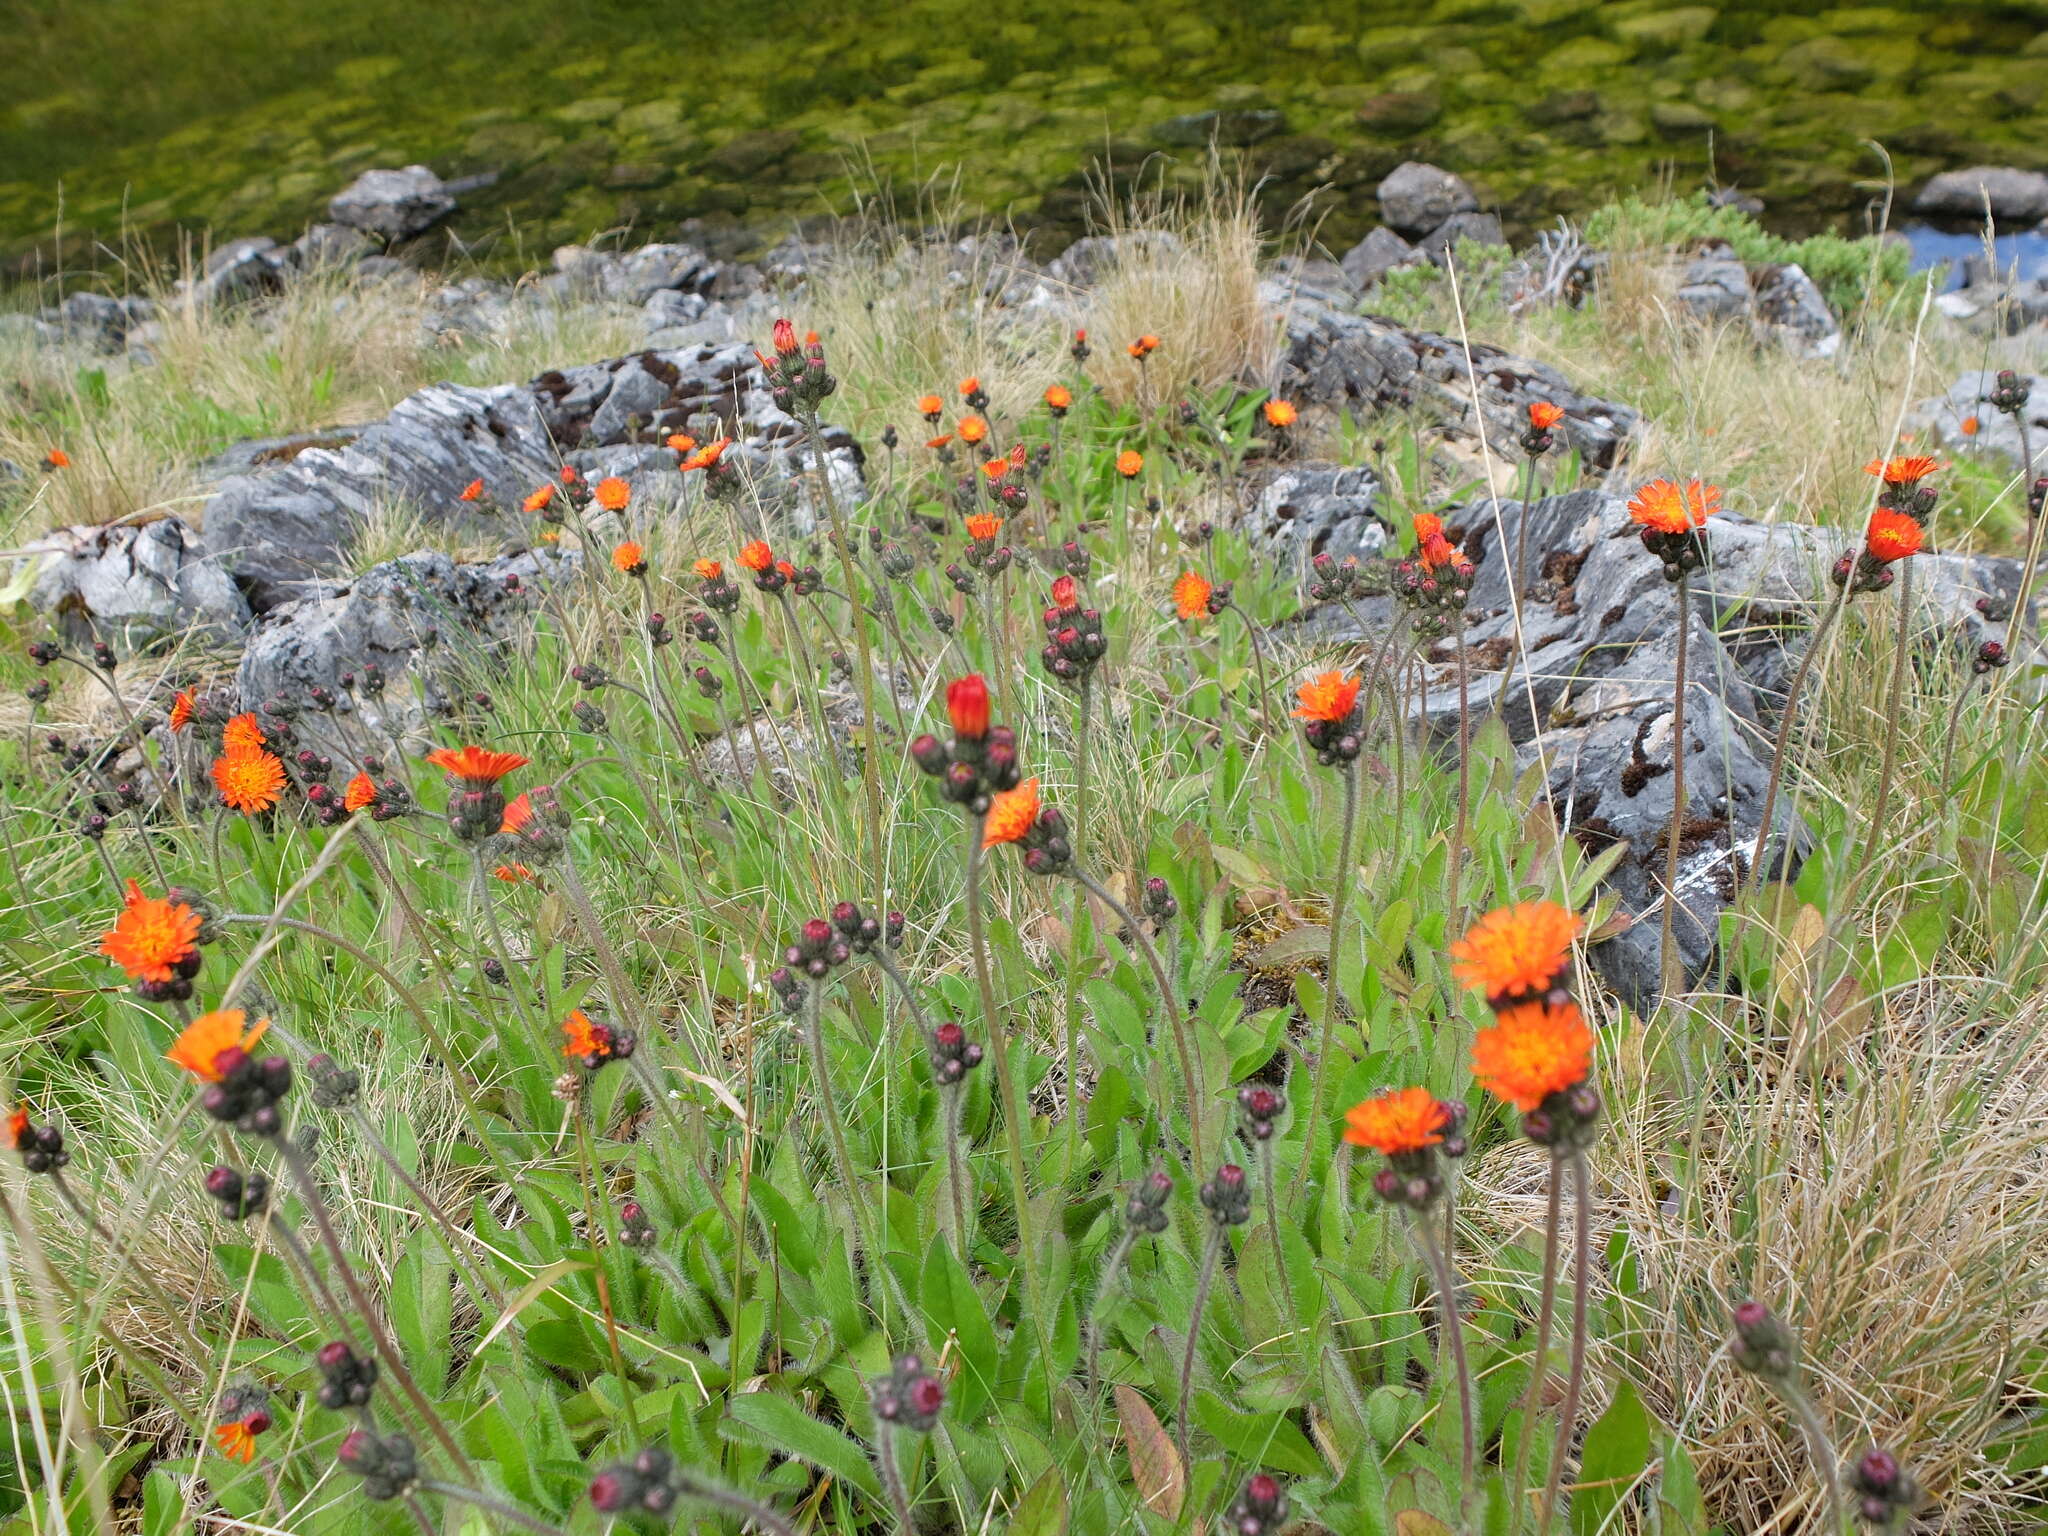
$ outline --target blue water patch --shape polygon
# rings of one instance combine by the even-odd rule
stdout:
[[[1981,262],[1985,251],[1982,233],[1944,231],[1927,225],[1908,225],[1901,232],[1911,248],[1913,271],[1948,269],[1944,289],[1951,290],[1963,286],[1965,262]],[[1998,269],[2005,272],[2017,264],[2020,280],[2048,276],[2048,234],[2037,228],[1994,237],[1994,252]]]

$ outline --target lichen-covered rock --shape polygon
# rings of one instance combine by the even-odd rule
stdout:
[[[1499,219],[1494,213],[1462,212],[1451,215],[1418,242],[1415,248],[1419,255],[1437,265],[1445,265],[1461,241],[1480,245],[1505,246],[1507,242]]]
[[[337,224],[395,241],[418,235],[457,209],[457,199],[440,177],[424,165],[413,165],[398,169],[368,169],[329,202],[329,217]]]
[[[207,558],[194,531],[179,518],[170,517],[140,525],[87,526],[63,529],[27,545],[20,558],[35,564],[27,598],[32,608],[52,616],[73,640],[101,639],[130,650],[154,641],[188,636],[205,641],[233,641],[246,628],[251,614],[246,599],[218,563]]]
[[[1369,289],[1390,271],[1420,260],[1416,248],[1391,229],[1382,226],[1375,228],[1342,256],[1340,264],[1346,275],[1361,289]]]
[[[1456,214],[1478,211],[1479,203],[1475,192],[1462,178],[1433,165],[1412,161],[1401,164],[1378,184],[1378,196],[1383,223],[1412,240],[1431,233]]]
[[[1250,484],[1242,531],[1268,557],[1299,576],[1317,554],[1365,559],[1382,551],[1388,540],[1388,528],[1376,510],[1381,488],[1379,478],[1369,466],[1322,463],[1281,464],[1260,472]]]

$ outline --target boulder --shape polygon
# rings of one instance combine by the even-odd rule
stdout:
[[[1817,285],[1797,263],[1764,264],[1751,273],[1756,316],[1770,338],[1797,356],[1818,359],[1832,357],[1839,349],[1843,335],[1835,315]]]
[[[218,563],[206,558],[197,534],[179,518],[169,517],[144,524],[71,527],[29,543],[20,556],[35,566],[27,597],[32,608],[51,615],[76,640],[96,638],[133,649],[154,641],[191,635],[209,642],[233,641],[248,625],[251,613],[245,598]]]
[[[1464,212],[1453,214],[1417,243],[1417,253],[1436,265],[1444,265],[1461,242],[1503,247],[1507,244],[1499,218],[1489,213]]]
[[[1402,235],[1415,239],[1434,231],[1455,214],[1478,211],[1479,203],[1474,190],[1461,178],[1436,166],[1412,161],[1401,164],[1378,184],[1378,196],[1383,222]]]
[[[375,243],[361,231],[339,223],[318,223],[309,227],[292,245],[297,267],[306,271],[349,266],[373,254],[376,249]]]
[[[1995,383],[1995,370],[1962,373],[1945,394],[1918,401],[1905,426],[1922,443],[1930,438],[1948,452],[1990,455],[2004,461],[2013,472],[2022,468],[2021,434],[2012,416],[1993,410],[1987,402]],[[2024,374],[2031,391],[2024,411],[2034,474],[2048,472],[2048,376]]]
[[[457,198],[434,172],[422,164],[397,169],[368,169],[329,202],[329,216],[334,223],[391,241],[402,240],[421,233],[456,210]]]
[[[1376,509],[1381,490],[1379,478],[1370,466],[1326,463],[1290,463],[1270,467],[1256,474],[1247,489],[1247,500],[1241,526],[1252,544],[1278,566],[1299,576],[1317,554],[1364,559],[1379,553],[1387,544],[1390,529]]]
[[[149,299],[139,296],[114,297],[80,290],[67,295],[61,303],[42,312],[37,333],[40,338],[79,343],[108,354],[122,351],[130,334],[155,318],[155,308]]]
[[[1724,245],[1690,262],[1676,297],[1694,316],[1710,321],[1721,322],[1750,317],[1753,299],[1747,266]]]
[[[1995,223],[2016,225],[2036,222],[2048,216],[2048,174],[2011,167],[1979,166],[1937,174],[1917,194],[1912,205],[1914,213],[1930,218],[1982,223],[1987,209]]]
[[[1413,264],[1420,259],[1414,247],[1390,228],[1380,226],[1373,229],[1341,258],[1340,264],[1345,274],[1361,289],[1369,289],[1390,271],[1399,267]]]

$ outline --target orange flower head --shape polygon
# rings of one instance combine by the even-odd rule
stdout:
[[[1412,1087],[1388,1090],[1347,1110],[1343,1141],[1353,1145],[1367,1147],[1389,1157],[1418,1152],[1442,1142],[1441,1132],[1450,1122],[1450,1110],[1423,1087]]]
[[[31,1119],[27,1105],[23,1103],[9,1114],[6,1124],[7,1147],[12,1150],[22,1150],[32,1128]]]
[[[785,317],[776,319],[773,325],[771,339],[777,353],[783,355],[793,354],[799,350],[798,336],[792,321]]]
[[[539,513],[548,507],[552,501],[555,493],[555,486],[551,483],[541,486],[529,494],[522,502],[523,510],[529,513]]]
[[[344,795],[344,810],[351,814],[373,804],[377,797],[377,786],[367,771],[359,771],[346,785]]]
[[[934,424],[944,412],[944,402],[941,396],[931,393],[920,397],[917,403],[918,413]]]
[[[259,1412],[250,1414],[244,1418],[220,1423],[213,1428],[212,1437],[220,1453],[228,1459],[247,1464],[255,1460],[257,1426],[268,1427],[268,1416]]]
[[[977,672],[954,680],[948,684],[946,699],[949,720],[957,737],[963,740],[980,740],[988,734],[991,718],[991,698],[985,679]]]
[[[1009,473],[1012,466],[1007,456],[1001,456],[984,462],[981,468],[985,477],[992,485],[1000,483]]]
[[[1670,480],[1660,479],[1643,486],[1628,504],[1628,511],[1636,524],[1668,534],[1684,534],[1704,525],[1708,517],[1718,510],[1720,489],[1695,479],[1682,487]]]
[[[1135,359],[1143,361],[1162,344],[1158,335],[1148,333],[1141,336],[1127,346],[1128,354]]]
[[[1443,537],[1444,525],[1441,517],[1430,513],[1420,513],[1413,516],[1412,523],[1413,531],[1418,547],[1427,544],[1430,540]]]
[[[529,758],[514,753],[495,751],[472,745],[456,749],[438,749],[426,755],[427,763],[462,781],[467,788],[479,789],[491,786],[507,774],[529,764]]]
[[[523,791],[506,804],[499,831],[508,834],[522,833],[531,822],[535,814],[529,794]]]
[[[1975,415],[1971,415],[1964,418],[1959,425],[1963,435],[1972,437],[1978,434],[1981,429],[1980,419]]]
[[[1934,457],[1926,455],[1911,455],[1872,461],[1864,467],[1866,473],[1879,478],[1887,485],[1909,487],[1945,467]]]
[[[220,1082],[223,1075],[217,1065],[220,1055],[230,1050],[250,1051],[270,1026],[267,1018],[245,1028],[246,1015],[242,1009],[226,1009],[200,1015],[185,1028],[165,1053],[167,1059],[201,1081],[209,1083]]]
[[[1575,1003],[1524,1002],[1499,1013],[1494,1025],[1477,1033],[1473,1047],[1471,1068],[1478,1084],[1525,1114],[1535,1111],[1548,1097],[1584,1083],[1591,1071],[1594,1038]]]
[[[469,483],[459,495],[459,501],[472,503],[482,500],[484,493],[484,480],[478,478]]]
[[[1881,564],[1889,564],[1918,553],[1924,544],[1924,531],[1914,518],[1888,507],[1877,507],[1873,512],[1866,532],[1866,550],[1871,559]]]
[[[45,467],[52,470],[70,467],[71,461],[67,453],[60,448],[51,448],[45,456]]]
[[[1276,429],[1283,430],[1295,424],[1298,419],[1298,410],[1292,403],[1282,399],[1274,398],[1266,401],[1263,406],[1263,413],[1268,425]]]
[[[927,440],[925,445],[928,449],[937,450],[947,446],[953,441],[952,434],[942,434]]]
[[[1292,713],[1297,718],[1328,723],[1334,725],[1343,723],[1352,716],[1362,685],[1362,678],[1330,670],[1302,684],[1297,692],[1301,703]]]
[[[625,541],[617,545],[612,552],[611,561],[617,571],[630,576],[643,575],[647,568],[645,552],[641,545],[632,541]]]
[[[565,1042],[564,1056],[582,1059],[586,1066],[595,1067],[614,1055],[617,1042],[611,1027],[593,1021],[582,1009],[572,1009],[561,1026]]]
[[[1070,390],[1063,385],[1055,384],[1047,388],[1044,394],[1044,403],[1056,414],[1063,413],[1071,408],[1073,398]]]
[[[970,538],[978,543],[992,543],[1000,534],[1004,520],[992,513],[978,512],[965,519],[965,528]]]
[[[529,882],[534,879],[534,873],[527,865],[515,864],[500,864],[493,871],[493,877],[502,882],[515,884]]]
[[[1078,607],[1078,585],[1072,574],[1062,574],[1053,581],[1050,592],[1053,605],[1062,612]]]
[[[613,512],[621,512],[628,506],[631,496],[631,487],[627,481],[617,476],[608,476],[598,482],[594,490],[594,498],[600,507]]]
[[[1003,843],[1013,843],[1025,838],[1037,821],[1040,809],[1039,778],[1034,776],[1011,790],[998,792],[992,796],[984,821],[982,847],[987,848]]]
[[[188,905],[130,894],[112,928],[102,935],[99,953],[112,960],[137,982],[168,982],[197,952],[197,940],[204,920]]]
[[[731,439],[721,438],[699,446],[683,460],[679,467],[683,471],[708,470],[717,465],[731,446]]]
[[[1179,576],[1172,590],[1177,618],[1184,622],[1208,616],[1213,587],[1209,581],[1197,572],[1187,571]]]
[[[797,576],[797,571],[792,562],[785,560],[778,560],[775,565],[775,569],[785,580],[793,583]]]
[[[1455,548],[1443,537],[1434,535],[1422,541],[1417,555],[1427,569],[1433,570],[1452,564],[1457,559]]]
[[[169,716],[169,726],[175,732],[182,732],[188,728],[193,718],[196,707],[196,698],[192,689],[179,690],[175,698]]]
[[[563,484],[568,485],[576,483],[580,478],[578,470],[572,465],[565,464],[560,468],[559,479]]]
[[[1564,418],[1565,412],[1563,408],[1550,401],[1531,401],[1526,409],[1531,427],[1537,431],[1548,431]]]
[[[971,445],[980,443],[988,437],[989,429],[987,421],[978,415],[968,415],[960,418],[956,425],[956,431],[960,441]]]
[[[1490,1001],[1545,992],[1564,970],[1570,958],[1572,943],[1584,927],[1580,917],[1558,903],[1538,899],[1484,913],[1450,949],[1454,974],[1462,985],[1481,991]]]
[[[267,738],[253,712],[246,712],[235,716],[228,720],[223,730],[223,750],[228,751],[259,748],[267,744]]]
[[[224,805],[248,816],[267,811],[278,803],[287,779],[281,760],[261,746],[230,749],[212,763],[211,774]]]
[[[700,558],[693,563],[692,569],[694,574],[706,582],[715,582],[721,579],[723,575],[722,563],[712,558]]]
[[[1120,453],[1115,461],[1116,473],[1127,479],[1133,479],[1143,471],[1144,459],[1141,453],[1135,450],[1127,449]]]
[[[743,546],[737,557],[738,563],[745,569],[758,573],[768,570],[774,564],[774,557],[770,546],[765,540],[753,539]]]
[[[697,446],[697,439],[686,433],[674,433],[665,438],[665,446],[681,457],[687,457]]]
[[[982,391],[978,376],[970,376],[959,382],[958,392],[963,399],[969,399]]]

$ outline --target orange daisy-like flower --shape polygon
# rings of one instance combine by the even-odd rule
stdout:
[[[534,880],[534,872],[525,864],[501,864],[494,869],[493,877],[505,883],[524,883]]]
[[[978,512],[965,519],[965,529],[970,538],[979,543],[992,543],[1000,534],[1004,521],[993,513]]]
[[[1347,1110],[1343,1140],[1353,1145],[1367,1147],[1389,1157],[1417,1152],[1443,1142],[1441,1131],[1450,1123],[1450,1111],[1429,1091],[1419,1086],[1388,1090]]]
[[[188,728],[193,718],[196,707],[196,698],[192,689],[178,691],[169,714],[169,726],[175,732],[181,732]]]
[[[1119,454],[1115,462],[1116,473],[1127,479],[1133,479],[1142,472],[1144,461],[1142,454],[1135,450],[1127,449]]]
[[[564,464],[559,471],[559,478],[562,483],[567,485],[576,483],[580,479],[579,473],[574,466]]]
[[[1296,718],[1338,724],[1350,719],[1362,686],[1362,678],[1331,670],[1303,683],[1298,690],[1300,705],[1292,713]]]
[[[1418,551],[1418,556],[1426,568],[1433,570],[1453,563],[1456,558],[1455,548],[1444,538],[1439,535],[1433,535],[1423,540]]]
[[[1889,564],[1918,553],[1924,544],[1924,532],[1919,523],[1910,516],[1887,507],[1878,507],[1873,511],[1866,533],[1866,550],[1871,559],[1881,564]]]
[[[529,513],[539,513],[551,504],[555,493],[555,486],[550,483],[541,486],[529,494],[522,502],[523,510]]]
[[[8,1115],[6,1126],[7,1146],[13,1150],[21,1150],[32,1128],[31,1118],[26,1104],[22,1103]]]
[[[230,1049],[251,1050],[270,1026],[267,1018],[245,1028],[246,1015],[242,1009],[226,1009],[200,1015],[185,1028],[164,1054],[167,1059],[203,1082],[219,1082],[222,1076],[216,1064],[220,1055]]]
[[[565,1041],[564,1056],[608,1058],[612,1050],[612,1036],[610,1030],[594,1021],[581,1009],[572,1009],[561,1026]]]
[[[774,558],[770,545],[763,540],[755,539],[746,544],[739,553],[738,562],[744,568],[757,573],[766,571],[774,564]]]
[[[956,426],[957,435],[964,444],[978,444],[987,438],[989,430],[988,423],[979,415],[968,415],[960,418]]]
[[[1477,1033],[1473,1047],[1471,1069],[1478,1084],[1525,1114],[1535,1111],[1549,1097],[1584,1082],[1591,1071],[1594,1038],[1575,1003],[1526,1002],[1499,1013],[1494,1025]]]
[[[942,434],[927,440],[925,445],[928,449],[937,450],[947,446],[953,441],[952,434]]]
[[[665,438],[665,446],[680,456],[688,456],[697,446],[697,439],[686,433],[674,433]]]
[[[1141,361],[1145,359],[1162,344],[1158,335],[1148,333],[1141,336],[1129,344],[1128,351],[1130,356]]]
[[[1975,436],[1981,431],[1981,424],[1979,418],[1975,415],[1971,415],[1964,418],[1959,425],[1961,433],[1966,436]]]
[[[731,439],[720,438],[698,447],[683,460],[679,467],[682,471],[707,470],[718,464],[731,446]]]
[[[223,729],[223,751],[256,749],[267,744],[267,737],[261,728],[256,715],[252,711],[234,716],[228,720]]]
[[[287,779],[283,765],[275,755],[260,746],[231,749],[213,762],[211,774],[224,805],[248,816],[267,811],[278,803]]]
[[[256,1454],[256,1428],[251,1420],[259,1420],[267,1427],[268,1415],[251,1415],[247,1418],[220,1423],[213,1428],[212,1437],[221,1454],[228,1459],[247,1464],[253,1462]]]
[[[458,499],[464,502],[476,502],[482,499],[484,492],[484,480],[478,478],[469,483],[461,493]]]
[[[46,455],[44,462],[46,469],[53,470],[70,467],[71,461],[67,453],[60,448],[51,448]]]
[[[985,478],[993,484],[1002,481],[1009,473],[1012,466],[1008,456],[1001,456],[984,462],[981,468]]]
[[[1048,387],[1043,396],[1045,404],[1056,413],[1062,413],[1071,408],[1072,402],[1072,392],[1063,385],[1055,384]]]
[[[631,498],[631,487],[627,481],[617,476],[608,476],[597,483],[593,495],[598,505],[608,511],[619,512],[626,508]]]
[[[958,392],[963,399],[969,398],[980,392],[981,388],[978,376],[969,376],[958,384]]]
[[[933,392],[920,397],[917,403],[917,411],[929,421],[936,422],[944,412],[944,402],[942,397]]]
[[[530,760],[525,756],[470,745],[455,749],[438,749],[427,754],[425,761],[431,766],[438,768],[472,788],[489,787],[509,773],[528,765]]]
[[[522,792],[506,804],[500,827],[501,833],[514,834],[522,832],[531,822],[535,814],[529,793]]]
[[[984,820],[983,848],[1019,841],[1028,834],[1038,818],[1040,809],[1039,778],[1035,776],[1012,789],[994,794]]]
[[[1866,473],[1882,479],[1886,485],[1910,487],[1944,467],[1936,458],[1926,455],[1911,455],[1871,461],[1864,468]]]
[[[1208,616],[1208,607],[1213,591],[1211,583],[1197,572],[1187,571],[1177,578],[1172,593],[1178,619],[1184,622]]]
[[[722,578],[723,572],[722,562],[708,558],[701,558],[693,562],[692,569],[695,575],[707,582],[715,582]]]
[[[1704,525],[1708,517],[1718,510],[1720,489],[1695,479],[1682,486],[1667,479],[1659,479],[1643,486],[1627,506],[1633,522],[1669,534],[1683,534]]]
[[[643,575],[647,568],[644,548],[636,542],[626,541],[616,545],[611,555],[612,564],[620,573],[632,576]]]
[[[1263,413],[1268,424],[1275,429],[1285,429],[1295,424],[1298,419],[1298,409],[1290,402],[1275,398],[1264,402]]]
[[[343,803],[345,811],[352,814],[375,802],[377,795],[377,786],[367,771],[360,771],[346,784]]]
[[[1553,427],[1565,417],[1565,410],[1551,401],[1531,401],[1526,409],[1531,427],[1538,431],[1546,431]]]
[[[547,529],[538,534],[538,540],[544,544],[553,545],[559,543],[561,535],[558,529]]]
[[[1440,516],[1428,513],[1414,514],[1412,521],[1412,527],[1418,546],[1424,545],[1432,539],[1441,538],[1444,533],[1444,525]]]
[[[1537,900],[1497,909],[1481,916],[1463,936],[1449,947],[1454,974],[1462,985],[1481,991],[1489,1000],[1544,992],[1564,969],[1570,957],[1571,945],[1584,926],[1579,916],[1556,902]]]

